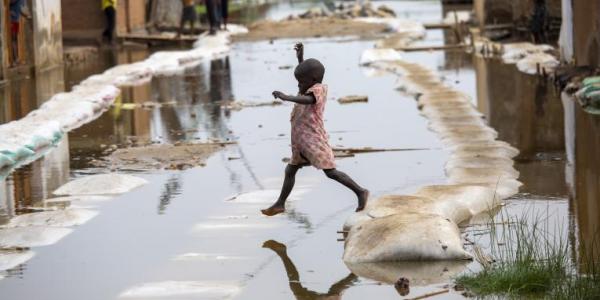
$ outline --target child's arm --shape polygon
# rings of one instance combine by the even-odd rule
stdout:
[[[315,104],[316,102],[315,96],[311,94],[307,95],[303,95],[293,96],[285,94],[279,91],[273,91],[273,96],[282,100],[296,103],[300,104],[305,105]]]
[[[299,64],[303,62],[303,44],[301,43],[297,43],[294,48],[296,52],[296,54],[298,61]]]

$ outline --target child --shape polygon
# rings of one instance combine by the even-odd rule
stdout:
[[[295,96],[287,95],[279,91],[274,91],[273,96],[284,101],[295,102],[291,117],[291,124],[292,158],[285,170],[285,178],[279,198],[271,207],[261,210],[264,215],[271,216],[281,213],[285,211],[285,202],[294,186],[296,173],[301,168],[309,165],[324,170],[326,176],[342,184],[352,190],[358,198],[357,212],[363,210],[368,200],[369,191],[361,187],[346,174],[336,169],[333,152],[328,143],[328,136],[324,128],[323,116],[327,95],[327,86],[322,84],[325,70],[324,66],[316,59],[303,60],[303,45],[299,42],[295,47],[299,64],[294,71],[294,75],[298,81],[299,95]]]

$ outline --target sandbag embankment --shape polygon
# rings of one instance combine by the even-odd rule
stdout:
[[[471,255],[464,249],[458,225],[476,215],[488,212],[499,205],[501,201],[517,193],[521,183],[517,180],[520,174],[513,167],[513,159],[519,151],[504,142],[496,140],[497,132],[488,126],[467,95],[444,84],[443,79],[437,72],[421,65],[396,59],[400,54],[388,49],[373,49],[365,51],[361,60],[362,64],[386,70],[399,76],[398,89],[415,96],[422,115],[429,120],[429,129],[437,134],[451,154],[444,170],[448,179],[447,185],[424,186],[412,195],[389,195],[370,202],[364,211],[354,214],[345,223],[347,233],[343,260],[350,264],[392,261],[455,260],[471,259]]]

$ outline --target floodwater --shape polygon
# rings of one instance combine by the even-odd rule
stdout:
[[[116,299],[135,286],[159,282],[193,282],[216,288],[212,298],[221,298],[228,290],[238,299],[366,299],[397,299],[399,295],[392,285],[367,273],[353,274],[341,259],[343,248],[338,231],[357,203],[353,194],[310,167],[299,172],[296,185],[297,192],[287,214],[271,218],[262,217],[258,211],[275,200],[283,178],[284,158],[289,156],[289,105],[228,110],[221,101],[270,102],[273,89],[293,93],[297,87],[289,66],[294,66],[293,40],[235,43],[229,57],[205,63],[181,76],[155,79],[148,85],[124,89],[120,104],[156,102],[166,105],[131,109],[118,104],[97,120],[74,131],[45,157],[12,173],[0,183],[0,222],[4,223],[16,215],[31,211],[31,207],[50,206],[43,201],[58,187],[76,177],[109,171],[94,164],[112,144],[123,147],[147,141],[160,142],[224,140],[237,141],[207,159],[206,166],[182,171],[150,171],[136,174],[151,183],[110,201],[88,204],[100,214],[54,245],[32,249],[37,255],[26,263],[7,271],[0,283],[0,291],[5,299]],[[563,222],[573,245],[594,235],[598,224],[599,170],[598,160],[600,119],[584,113],[575,105],[566,111],[552,86],[532,76],[520,74],[515,67],[462,53],[436,51],[404,54],[404,58],[438,69],[450,83],[473,96],[492,127],[499,131],[500,138],[523,150],[516,164],[524,184],[520,195],[507,201],[506,212],[518,214],[530,209],[552,211],[556,223]],[[448,155],[417,110],[414,99],[395,91],[397,77],[389,75],[369,76],[369,70],[357,66],[361,52],[373,46],[373,41],[338,38],[304,40],[306,56],[319,58],[325,65],[330,100],[327,104],[326,123],[332,145],[341,147],[422,148],[427,150],[362,154],[337,161],[339,168],[370,189],[373,197],[393,193],[408,193],[421,186],[445,182],[444,167]],[[22,80],[2,89],[1,122],[20,118],[50,96],[111,65],[141,60],[149,54],[147,49],[104,52],[96,65],[55,71],[32,80]],[[443,289],[453,275],[478,267],[474,264],[387,264],[396,276],[415,276],[423,279],[412,283],[408,298]],[[402,13],[398,15],[431,23],[442,18],[447,8],[435,1],[385,3]],[[309,6],[281,4],[267,11],[267,15],[276,19]],[[350,94],[369,95],[369,103],[341,105],[335,99]],[[421,44],[442,44],[448,40],[443,31],[435,30]],[[239,193],[255,193],[254,201],[228,200]],[[165,299],[204,299],[207,294],[161,297]],[[462,298],[459,293],[451,292],[440,297]],[[570,131],[575,138],[565,138],[565,127]]]

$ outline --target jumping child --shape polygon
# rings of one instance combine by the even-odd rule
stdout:
[[[338,182],[352,190],[358,198],[357,212],[363,210],[368,200],[369,191],[361,187],[346,174],[336,169],[333,152],[328,143],[328,135],[324,128],[323,115],[327,97],[327,86],[322,83],[325,71],[324,66],[316,59],[303,60],[303,45],[299,43],[294,46],[299,64],[295,69],[294,75],[298,82],[299,92],[297,96],[288,95],[278,91],[273,91],[273,96],[282,100],[295,103],[291,116],[291,128],[292,158],[285,170],[285,178],[279,198],[271,207],[261,210],[264,215],[271,216],[285,212],[285,202],[293,188],[297,171],[302,167],[311,165],[316,168],[323,170],[327,177]]]

